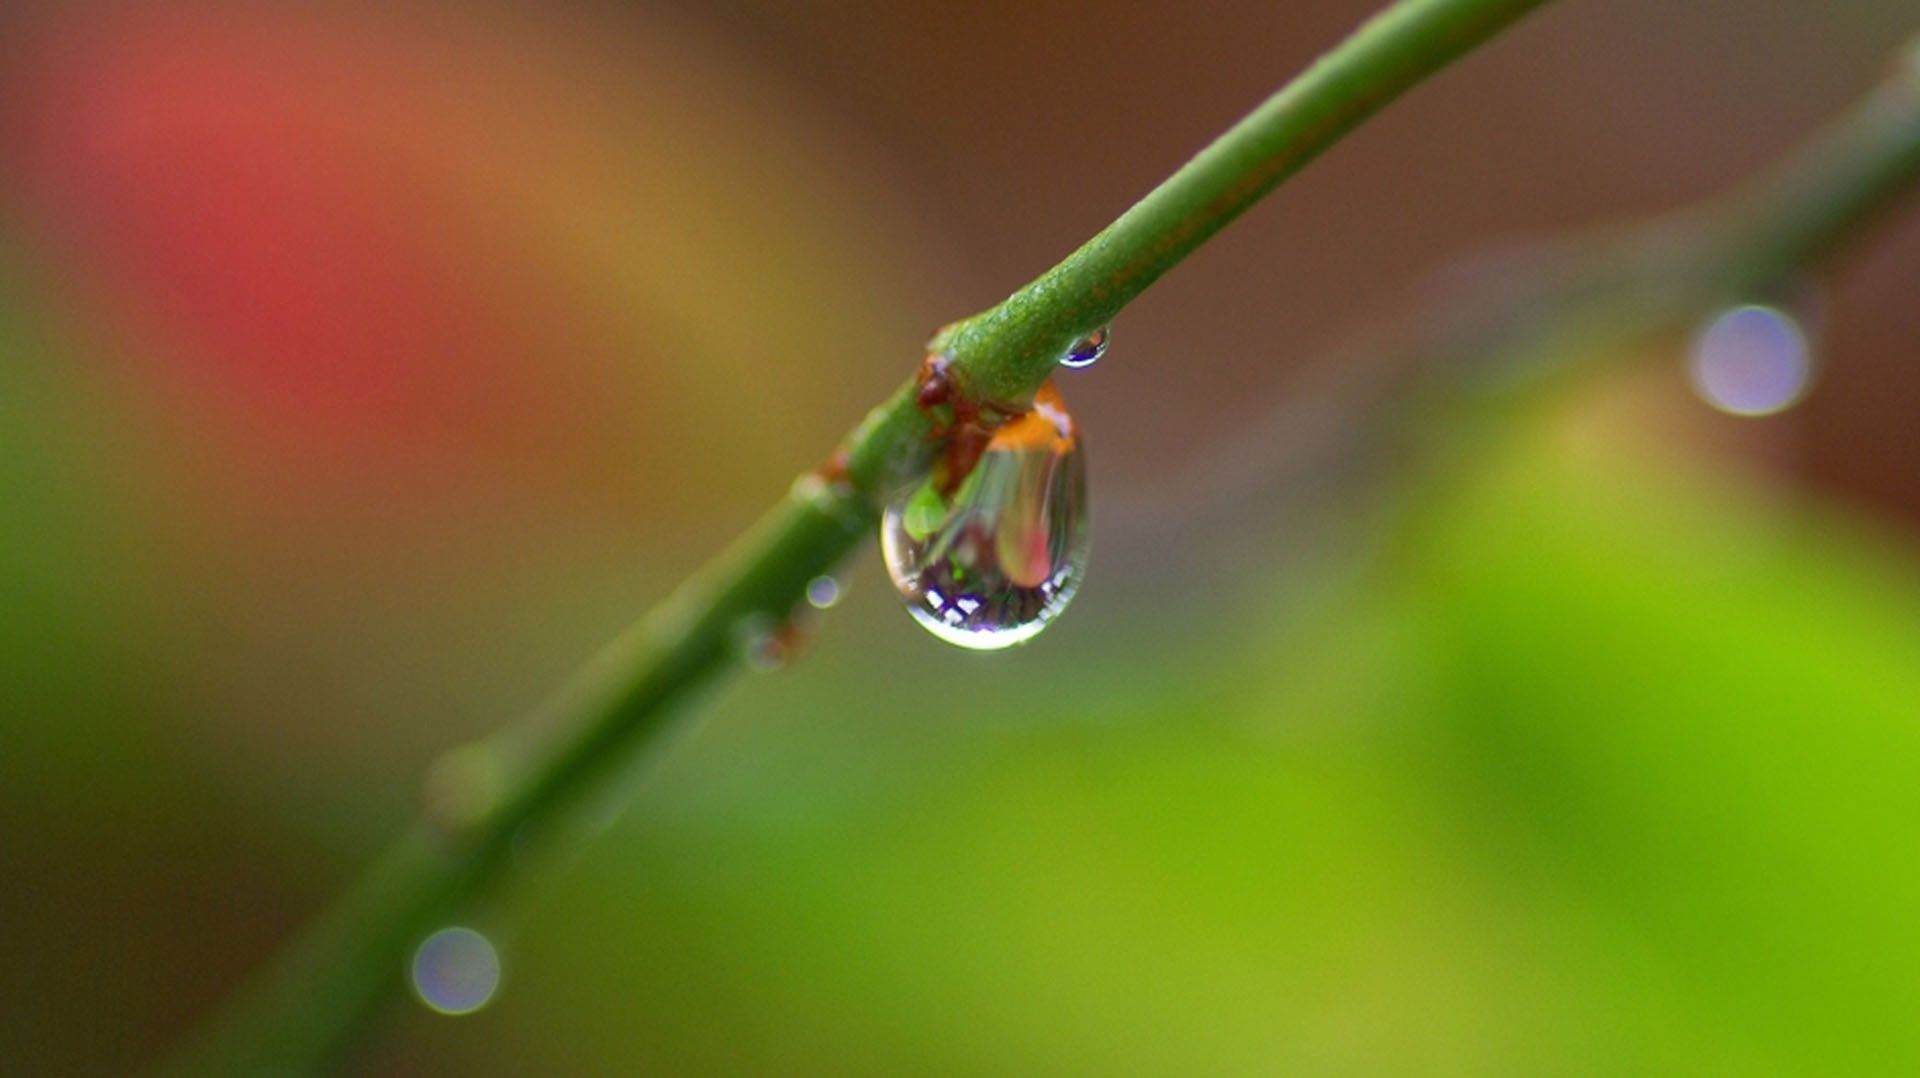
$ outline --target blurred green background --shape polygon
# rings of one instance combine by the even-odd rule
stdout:
[[[1095,559],[1076,607],[1030,648],[963,655],[912,627],[868,553],[801,664],[732,684],[560,856],[540,859],[467,922],[495,941],[505,974],[490,1006],[460,1018],[409,1005],[354,1057],[356,1073],[1909,1072],[1919,1066],[1920,539],[1920,219],[1894,218],[1826,277],[1810,326],[1820,379],[1797,408],[1759,421],[1718,414],[1689,393],[1680,342],[1524,412],[1472,457],[1426,470],[1391,504],[1344,487],[1274,520],[1285,459],[1239,437],[1304,386],[1302,372],[1427,271],[1488,241],[1663,210],[1743,176],[1865,90],[1920,19],[1920,3],[1626,0],[1556,6],[1385,114],[1140,301],[1099,367],[1061,381],[1092,448]],[[908,370],[931,327],[989,304],[1072,247],[1372,8],[1370,3],[782,5],[733,0],[650,5],[272,6],[21,3],[0,14],[0,1071],[119,1074],[148,1063],[403,828],[436,756],[513,718],[743,526]],[[1233,512],[1176,495],[1194,475],[1229,479]]]

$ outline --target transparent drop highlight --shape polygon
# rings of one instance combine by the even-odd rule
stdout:
[[[1804,397],[1814,375],[1811,345],[1798,320],[1786,311],[1769,306],[1747,305],[1720,312],[1698,333],[1688,359],[1688,375],[1696,394],[1714,408],[1735,416],[1762,417],[1784,411]]]
[[[499,987],[501,970],[499,956],[492,943],[482,934],[469,928],[455,926],[442,929],[427,937],[416,950],[411,964],[410,979],[417,996],[426,1007],[441,1014],[458,1016],[474,1013],[491,1001]]]
[[[809,604],[816,609],[823,610],[830,609],[839,602],[843,594],[843,587],[834,577],[823,575],[814,578],[807,586],[806,597]]]
[[[942,493],[931,479],[904,492],[887,507],[881,529],[883,555],[892,580],[914,618],[937,637],[970,650],[996,650],[1023,643],[1038,634],[1064,610],[1081,583],[1090,544],[1085,453],[1077,428],[1050,382],[1037,393],[1033,409],[997,430],[969,475],[950,493]]]
[[[1111,328],[1103,326],[1075,342],[1063,355],[1060,361],[1062,366],[1076,369],[1090,367],[1106,354],[1111,336]]]
[[[784,666],[789,656],[788,641],[780,626],[769,617],[756,614],[743,619],[734,629],[735,642],[741,656],[749,667],[760,672],[776,671]]]

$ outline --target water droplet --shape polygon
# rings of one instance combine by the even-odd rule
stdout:
[[[485,936],[469,928],[455,926],[442,929],[427,937],[416,950],[411,965],[411,983],[422,1004],[439,1013],[449,1015],[467,1015],[479,1010],[494,998],[500,982],[501,966],[497,951]]]
[[[1107,350],[1111,334],[1110,327],[1103,326],[1075,342],[1060,359],[1060,365],[1075,369],[1089,367],[1103,357]]]
[[[456,748],[444,754],[429,767],[423,786],[422,797],[427,818],[449,833],[457,833],[480,824],[496,809],[505,791],[508,776],[505,763],[497,750],[489,743],[475,743]]]
[[[756,614],[743,619],[736,628],[736,643],[745,662],[756,671],[768,672],[780,669],[787,661],[789,649],[780,627],[773,619],[763,614]]]
[[[882,549],[891,578],[917,621],[940,639],[974,650],[997,650],[1030,640],[1065,609],[1081,582],[1089,547],[1085,450],[1076,426],[1050,382],[1041,388],[1032,410],[996,430],[977,463],[955,491],[943,493],[932,479],[903,493],[889,505],[882,521]]]
[[[1697,394],[1714,408],[1737,416],[1758,417],[1781,412],[1801,399],[1813,374],[1811,350],[1806,336],[1795,317],[1774,307],[1751,305],[1732,308],[1717,315],[1703,328],[1695,340],[1688,361],[1689,378]]]
[[[829,609],[839,602],[843,593],[842,585],[833,577],[824,575],[814,578],[808,585],[806,591],[806,599],[812,607],[822,610]]]

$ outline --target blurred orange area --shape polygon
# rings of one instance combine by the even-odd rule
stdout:
[[[367,471],[414,475],[401,491],[531,466],[543,483],[610,489],[711,454],[686,414],[727,395],[731,414],[764,413],[759,428],[776,434],[826,400],[788,359],[820,352],[819,330],[839,331],[847,309],[886,296],[873,265],[848,263],[844,246],[793,213],[798,202],[831,202],[829,167],[786,129],[801,117],[737,89],[738,61],[687,36],[599,17],[547,18],[501,12],[487,21],[421,8],[386,12],[173,5],[76,8],[24,23],[6,111],[17,190],[33,239],[55,253],[120,360],[147,363],[257,487],[277,498],[312,487],[354,497]],[[651,489],[701,502],[700,484],[651,483]]]
[[[64,25],[47,39],[27,76],[39,90],[14,99],[32,106],[27,177],[53,238],[66,242],[122,334],[159,345],[168,373],[233,413],[269,445],[285,450],[322,442],[343,467],[365,468],[400,443],[450,441],[450,456],[501,441],[564,442],[563,421],[602,396],[580,392],[568,400],[521,359],[543,344],[541,328],[569,324],[574,313],[536,287],[531,248],[513,249],[500,234],[475,230],[486,212],[523,213],[463,143],[489,111],[472,91],[501,85],[485,68],[422,47],[446,42],[428,26],[396,19],[370,26],[266,12],[210,20],[135,10]],[[515,96],[534,106],[543,74],[551,98],[556,64],[544,57],[546,71],[523,72]],[[503,154],[541,156],[520,131],[499,128]]]
[[[71,542],[19,497],[21,534],[46,547],[34,584],[53,604],[77,581],[123,581],[86,636],[112,640],[191,699],[189,726],[270,754],[290,744],[353,755],[357,737],[388,731],[380,759],[401,760],[444,739],[446,721],[491,726],[513,708],[487,699],[511,685],[523,703],[553,671],[533,656],[574,657],[750,519],[802,463],[824,455],[925,334],[913,222],[862,160],[860,144],[722,40],[660,14],[395,6],[62,3],[8,10],[0,82],[1,331],[18,357],[19,482],[56,491],[86,543]],[[491,683],[457,640],[498,635]],[[137,643],[124,623],[134,610],[158,620]]]

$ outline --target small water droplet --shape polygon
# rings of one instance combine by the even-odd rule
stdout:
[[[1075,342],[1060,359],[1061,366],[1077,369],[1091,366],[1104,356],[1108,348],[1111,334],[1110,327],[1103,326]]]
[[[1813,375],[1812,353],[1805,333],[1793,315],[1772,306],[1746,305],[1723,311],[1706,324],[1695,340],[1688,362],[1688,374],[1698,396],[1717,409],[1737,416],[1758,417],[1778,413],[1793,405],[1804,395]]]
[[[882,522],[882,549],[890,576],[915,619],[938,638],[973,650],[997,650],[1030,640],[1065,609],[1081,582],[1089,547],[1085,450],[1077,428],[1050,382],[1037,394],[1033,410],[997,429],[971,472],[951,494],[940,492],[932,479],[903,493],[888,506]]]
[[[807,585],[806,598],[810,605],[816,609],[824,610],[832,607],[840,601],[844,590],[841,585],[834,577],[822,575],[815,578]]]
[[[508,776],[504,760],[492,745],[484,742],[465,745],[448,751],[430,765],[423,786],[422,797],[427,818],[448,833],[457,833],[479,825],[496,809],[505,791]]]
[[[777,623],[765,615],[754,615],[742,620],[736,629],[736,643],[745,662],[754,670],[768,672],[780,669],[785,664],[789,650]]]
[[[487,937],[469,928],[455,926],[442,929],[427,937],[415,951],[410,970],[412,986],[423,1004],[438,1013],[455,1016],[470,1014],[483,1008],[495,995],[500,984],[501,966],[497,951]]]

